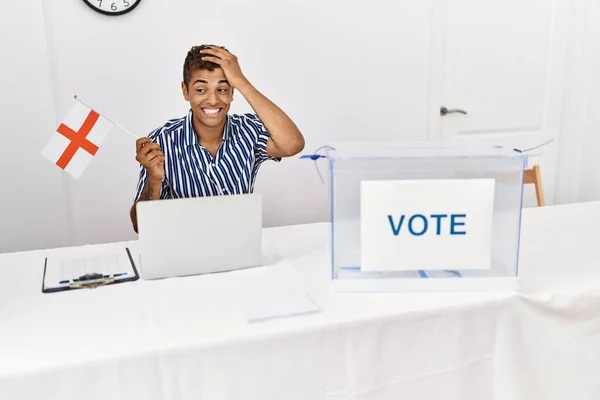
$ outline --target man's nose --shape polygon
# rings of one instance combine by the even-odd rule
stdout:
[[[217,102],[217,95],[215,91],[209,91],[208,96],[208,101],[211,105],[215,105]]]

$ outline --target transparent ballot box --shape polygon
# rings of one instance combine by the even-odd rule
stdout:
[[[518,273],[519,245],[524,171],[528,156],[518,151],[489,146],[479,147],[428,142],[421,143],[345,143],[332,145],[327,152],[329,162],[331,205],[331,274],[333,290],[339,291],[499,290],[516,288]]]

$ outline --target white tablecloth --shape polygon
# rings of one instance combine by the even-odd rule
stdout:
[[[374,400],[385,399],[599,399],[600,353],[600,237],[595,230],[600,217],[600,202],[524,210],[521,271],[523,293],[503,292],[379,294],[333,294],[329,293],[328,223],[265,229],[264,246],[274,262],[284,260],[292,264],[324,312],[248,325],[239,307],[241,300],[237,289],[262,269],[153,281],[140,281],[87,290],[41,294],[43,258],[69,248],[0,255],[0,399],[137,399],[278,399]],[[124,243],[102,245],[107,249]],[[136,242],[125,243],[135,250]]]

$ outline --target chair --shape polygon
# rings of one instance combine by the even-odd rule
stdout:
[[[532,168],[524,170],[523,183],[526,184],[534,184],[536,192],[537,204],[539,206],[545,206],[545,203],[541,178],[541,171],[539,165],[534,165]]]

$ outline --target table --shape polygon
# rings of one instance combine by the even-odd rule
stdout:
[[[499,315],[497,366],[498,374],[496,383],[498,399],[600,399],[600,236],[597,231],[600,218],[600,202],[583,203],[524,210],[522,225],[522,252],[520,272],[520,292],[511,297]]]
[[[598,399],[600,394],[600,260],[595,221],[600,221],[600,202],[587,203],[523,210],[521,292],[470,292],[386,294],[331,294],[328,289],[328,223],[323,223],[264,229],[263,245],[273,261],[285,260],[294,266],[311,295],[323,309],[321,313],[248,325],[240,311],[235,289],[260,269],[154,281],[140,281],[95,289],[49,294],[40,293],[44,256],[71,251],[67,248],[0,255],[0,399],[212,399],[287,399],[364,400],[409,398],[428,399]],[[93,246],[107,249],[125,245],[135,250],[136,241]]]

